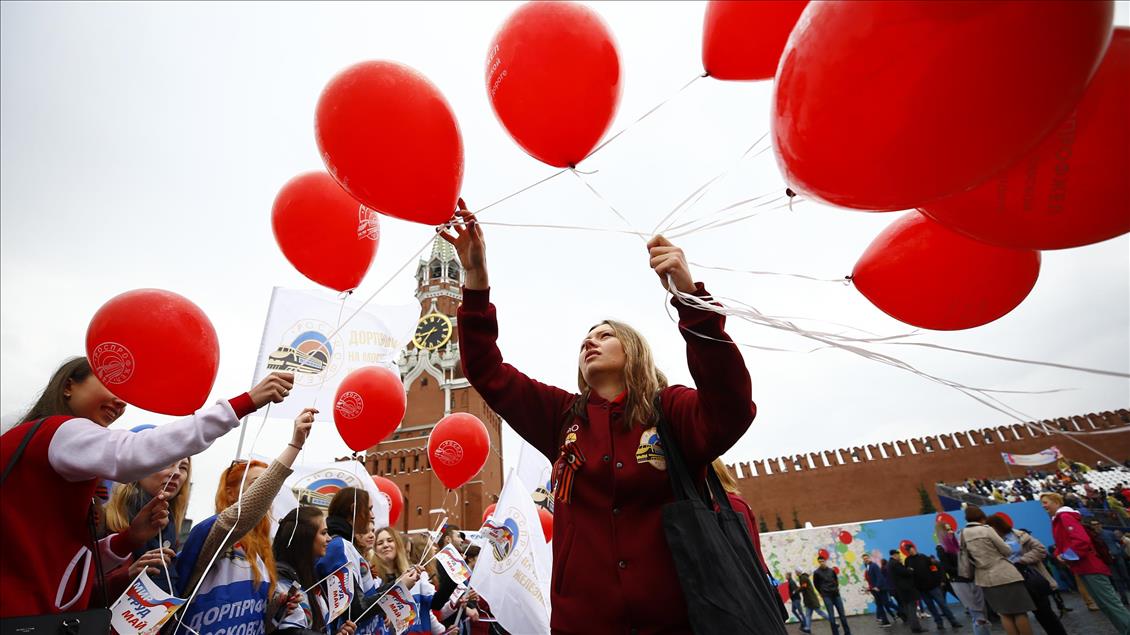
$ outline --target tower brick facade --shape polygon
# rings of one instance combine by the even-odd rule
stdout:
[[[920,514],[921,502],[918,487],[926,489],[937,509],[941,509],[935,490],[935,483],[959,483],[969,478],[1007,479],[1023,475],[1026,468],[1006,466],[1000,453],[1032,454],[1056,445],[1068,459],[1093,465],[1103,457],[1050,430],[1084,434],[1076,438],[1118,460],[1130,459],[1130,410],[1113,411],[1031,423],[997,427],[857,447],[738,463],[729,467],[735,471],[742,496],[770,529],[775,529],[779,517],[786,529],[794,529],[794,518],[801,524],[809,522],[816,526]]]
[[[416,297],[421,303],[421,317],[435,313],[447,316],[452,324],[451,335],[444,344],[432,350],[410,344],[399,360],[400,373],[407,395],[407,409],[404,419],[393,435],[367,452],[366,465],[368,472],[389,478],[399,486],[405,499],[404,510],[395,525],[400,530],[410,532],[426,530],[440,520],[430,510],[444,508],[449,524],[463,528],[478,528],[485,507],[496,501],[502,484],[501,445],[501,419],[489,408],[463,375],[459,358],[457,311],[462,299],[463,274],[456,254],[448,243],[437,236],[430,257],[419,262],[416,274],[417,286]],[[486,464],[479,474],[465,485],[449,493],[432,471],[427,450],[428,437],[435,424],[445,416],[456,412],[466,412],[478,417],[487,427],[492,450]]]

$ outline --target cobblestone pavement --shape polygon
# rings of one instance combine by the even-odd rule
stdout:
[[[1063,595],[1066,606],[1074,610],[1066,613],[1062,620],[1066,630],[1071,635],[1118,635],[1112,625],[1101,612],[1087,610],[1078,594],[1068,593]],[[889,628],[881,628],[872,614],[849,617],[848,621],[854,635],[910,635],[910,628],[899,623]],[[938,631],[930,618],[922,620],[923,628],[927,628],[932,635],[941,632],[950,635],[972,635],[969,617],[955,605],[951,607],[964,626],[957,629],[948,628],[944,631]],[[817,619],[813,626],[813,635],[829,635],[831,631],[827,621]],[[1029,613],[1034,635],[1046,635],[1046,633]],[[788,625],[789,635],[802,635],[798,624],[794,622]],[[996,622],[992,627],[992,634],[1005,634],[1004,628]]]

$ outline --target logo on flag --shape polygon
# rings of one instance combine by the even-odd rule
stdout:
[[[483,527],[483,531],[491,545],[495,562],[492,563],[492,569],[497,573],[504,572],[515,564],[518,558],[509,558],[514,552],[525,550],[529,537],[524,517],[512,508],[506,511],[507,515],[504,520],[497,520],[497,510],[495,518],[489,519]]]
[[[388,623],[397,635],[404,633],[417,619],[416,606],[409,591],[402,583],[399,583],[377,601],[388,618]]]
[[[469,582],[471,576],[471,572],[462,556],[452,544],[448,544],[436,554],[436,560],[440,563],[454,582],[465,584]]]
[[[334,326],[319,320],[304,319],[297,322],[283,335],[283,340],[275,351],[270,354],[267,364],[268,371],[295,372],[295,382],[306,385],[313,385],[322,381],[320,374],[325,370],[331,377],[340,365],[342,354],[340,350],[340,336],[336,336],[332,342],[324,334],[333,332]]]
[[[336,493],[346,487],[361,487],[362,485],[355,476],[340,469],[331,468],[317,471],[297,480],[292,489],[299,503],[313,505],[325,510]]]
[[[111,626],[120,635],[149,635],[157,632],[186,601],[170,595],[153,583],[146,573],[142,572],[111,608]]]
[[[334,572],[327,580],[327,601],[329,612],[329,621],[333,621],[348,609],[353,599],[353,578],[347,562]]]

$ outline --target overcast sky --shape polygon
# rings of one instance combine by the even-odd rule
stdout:
[[[459,119],[467,155],[463,197],[476,209],[555,171],[524,154],[494,118],[484,89],[483,68],[489,40],[516,4],[266,3],[4,3],[1,8],[0,279],[0,411],[8,421],[29,406],[59,362],[82,351],[87,322],[100,305],[119,292],[141,287],[164,287],[191,298],[210,316],[221,338],[221,366],[212,398],[227,398],[248,389],[271,288],[312,286],[285,261],[271,236],[270,207],[280,185],[298,173],[322,167],[313,137],[313,110],[321,89],[335,72],[362,59],[393,59],[421,70],[444,92]],[[587,327],[605,316],[626,320],[648,335],[661,366],[676,382],[689,383],[683,343],[663,306],[664,294],[648,267],[641,239],[626,234],[487,226],[492,281],[504,356],[529,375],[573,389],[577,347]],[[760,413],[751,430],[724,458],[739,461],[1009,423],[1011,419],[950,389],[840,351],[816,350],[804,340],[731,319],[728,331],[740,342],[794,352],[744,351]],[[593,186],[622,211],[636,231],[650,231],[679,200],[728,167],[767,129],[771,82],[727,83],[703,78],[581,166]],[[922,334],[916,341],[1127,373],[1130,368],[1130,238],[1123,236],[1101,244],[1045,254],[1040,279],[1025,303],[1001,320],[971,331]],[[807,203],[678,240],[693,262],[713,266],[842,278],[877,233],[898,216],[831,209]],[[703,3],[593,3],[618,38],[624,91],[613,131],[625,126],[699,74]],[[1034,418],[1051,418],[1129,406],[1128,380],[907,347],[878,347],[933,374],[973,385],[1010,390],[1072,389],[1050,394],[1004,396],[1007,402]],[[695,275],[717,294],[740,299],[771,315],[809,317],[814,329],[833,321],[885,335],[908,332],[847,285],[696,269]],[[569,173],[483,213],[482,221],[623,229],[625,225]],[[784,190],[771,151],[740,163],[687,214],[688,220],[750,196]],[[357,294],[366,298],[434,234],[429,227],[385,218],[377,259]],[[230,434],[196,460],[193,517],[207,517],[217,473],[234,455],[237,434]],[[318,430],[304,460],[328,459],[345,448],[330,427]],[[287,421],[271,421],[255,452],[275,454],[290,434]],[[411,299],[412,266],[375,300],[394,305]],[[131,407],[116,427],[168,420]],[[1117,22],[1127,24],[1127,3],[1118,3]],[[515,444],[504,443],[506,459],[516,458]]]

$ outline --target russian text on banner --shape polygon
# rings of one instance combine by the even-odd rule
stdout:
[[[469,583],[471,576],[471,572],[462,556],[453,544],[448,544],[435,555],[437,560],[455,583],[460,584],[465,584]]]
[[[143,570],[111,608],[111,626],[120,635],[150,635],[158,632],[162,627],[186,601],[165,592],[149,578]]]
[[[384,610],[387,621],[386,626],[390,628],[398,635],[405,633],[417,618],[417,608],[410,592],[402,583],[399,583],[378,600],[380,607]]]

